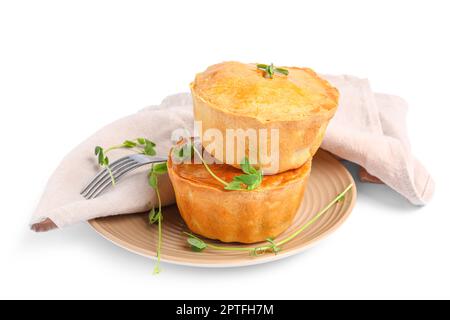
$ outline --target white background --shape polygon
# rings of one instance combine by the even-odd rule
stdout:
[[[450,118],[449,89],[450,66],[448,1],[250,1],[24,1],[0,1],[0,130],[1,134],[0,213],[0,298],[267,298],[450,298],[450,231],[448,154]],[[28,229],[29,218],[52,171],[67,152],[101,126],[148,105],[159,103],[166,95],[186,90],[194,75],[211,64],[225,60],[307,66],[323,73],[346,73],[369,78],[375,91],[400,95],[410,103],[408,123],[414,152],[435,176],[437,188],[434,200],[425,208],[416,208],[385,186],[358,185],[359,199],[350,218],[338,231],[309,251],[282,261],[254,267],[212,270],[181,267],[163,264],[163,274],[152,276],[153,262],[118,248],[101,238],[85,224],[43,234],[35,234]]]

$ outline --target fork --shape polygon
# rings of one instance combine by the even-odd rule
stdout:
[[[115,181],[117,181],[123,176],[131,171],[148,164],[150,164],[167,161],[167,158],[161,157],[151,157],[141,154],[136,154],[132,155],[126,156],[115,161],[109,165],[110,169]],[[93,199],[100,195],[105,189],[113,184],[113,179],[112,181],[111,175],[107,168],[105,168],[96,175],[86,187],[82,190],[80,194],[87,199]]]

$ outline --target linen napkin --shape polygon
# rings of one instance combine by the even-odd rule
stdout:
[[[412,154],[407,132],[406,117],[408,106],[404,100],[396,96],[372,92],[368,80],[346,75],[342,76],[323,76],[339,90],[341,94],[337,113],[330,123],[321,147],[342,158],[358,164],[365,169],[360,172],[360,178],[364,181],[377,182],[381,181],[402,195],[415,205],[424,205],[429,202],[434,192],[434,182],[430,175],[424,167]]]
[[[114,187],[109,189],[96,199],[86,200],[79,194],[82,189],[99,170],[93,151],[96,145],[107,146],[116,145],[124,140],[142,136],[156,142],[158,155],[167,155],[172,144],[171,135],[175,129],[183,128],[192,132],[193,126],[192,99],[189,93],[182,93],[166,97],[159,106],[151,106],[134,114],[116,121],[100,130],[78,146],[66,156],[50,178],[42,197],[31,219],[31,228],[36,231],[46,231],[56,227],[63,227],[92,218],[148,211],[156,199],[154,192],[148,185],[146,175],[149,168],[142,168],[126,176]],[[361,173],[363,179],[371,181],[381,181],[402,195],[414,205],[424,205],[430,200],[434,190],[434,182],[424,167],[412,156],[406,128],[406,118],[407,104],[401,99],[395,96],[373,93],[367,80],[345,76],[323,76],[339,89],[341,95],[338,110],[327,131],[322,147],[341,158],[357,163],[365,169]],[[175,200],[172,187],[167,176],[160,178],[160,187],[163,205],[173,204]],[[112,161],[125,155],[127,151],[119,150],[109,156]]]

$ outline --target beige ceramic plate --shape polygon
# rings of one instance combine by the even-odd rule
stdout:
[[[355,203],[356,197],[356,190],[354,186],[347,194],[343,201],[337,203],[312,225],[297,237],[283,246],[282,251],[275,255],[270,253],[260,256],[251,256],[246,252],[232,252],[216,251],[207,249],[200,253],[191,251],[182,232],[188,231],[175,206],[164,208],[162,260],[169,263],[184,265],[204,267],[231,267],[258,264],[276,260],[290,256],[305,249],[332,232],[344,222],[350,213]],[[281,240],[306,223],[350,184],[354,182],[350,174],[343,165],[327,152],[320,150],[314,157],[311,175],[303,203],[296,217],[292,226],[276,240]],[[148,257],[155,257],[157,238],[157,231],[156,226],[150,226],[147,221],[147,214],[131,214],[97,219],[89,221],[93,228],[103,236],[117,245],[135,253]],[[232,246],[247,246],[239,244],[232,244]]]

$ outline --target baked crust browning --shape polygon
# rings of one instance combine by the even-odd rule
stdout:
[[[271,129],[279,130],[279,142],[278,167],[269,162],[263,166],[264,174],[274,174],[297,168],[301,166],[316,153],[323,139],[329,121],[335,114],[337,107],[339,95],[338,91],[309,68],[283,67],[289,71],[289,76],[275,74],[273,79],[265,79],[263,70],[258,70],[254,64],[244,64],[237,62],[225,62],[209,67],[204,73],[199,73],[191,84],[194,106],[194,119],[202,122],[202,134],[209,129],[218,129],[225,138],[227,129],[254,129],[258,131],[262,129],[267,129],[268,138],[267,145],[263,146],[258,142],[257,151],[270,150],[272,136]],[[242,159],[238,159],[235,151],[235,158],[218,159],[237,167]],[[205,142],[204,146],[210,150],[212,155],[216,157],[214,142]],[[222,154],[226,155],[229,149],[224,138]],[[247,137],[244,143],[247,157],[250,143]],[[264,159],[258,157],[257,161],[264,164]]]
[[[311,168],[311,160],[307,161],[302,167],[273,176],[264,177],[263,182],[258,189],[251,191],[244,190],[234,191],[226,191],[221,184],[211,177],[202,164],[175,164],[172,160],[172,151],[168,161],[168,172],[175,191],[176,201],[182,218],[193,232],[208,238],[228,242],[254,243],[263,241],[270,237],[276,237],[288,228],[300,207]],[[223,180],[230,181],[236,175],[243,174],[240,170],[228,165],[212,164],[210,169]]]

